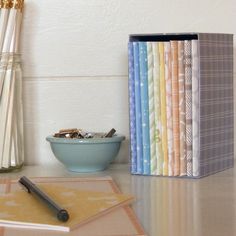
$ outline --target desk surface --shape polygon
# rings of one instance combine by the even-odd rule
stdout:
[[[197,180],[189,179],[183,179],[159,177],[139,176],[130,175],[128,169],[128,165],[111,165],[109,170],[92,174],[80,174],[67,171],[61,164],[50,166],[26,166],[19,172],[1,174],[1,177],[5,177],[16,178],[23,175],[30,177],[54,176],[67,177],[75,176],[80,177],[106,176],[111,175],[120,188],[125,193],[130,193],[135,194],[137,201],[132,205],[140,221],[148,235],[153,236],[222,236],[232,236],[236,235],[236,169],[230,169],[208,177]]]

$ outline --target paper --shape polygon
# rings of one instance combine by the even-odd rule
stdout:
[[[172,112],[173,114],[172,107],[172,90],[171,65],[171,55],[170,42],[164,42],[165,63],[165,71],[166,91],[166,104],[167,124],[167,139],[168,147],[167,145],[168,151],[168,175],[173,177],[174,173],[174,157],[173,138],[173,117]]]
[[[185,96],[186,126],[186,148],[187,168],[187,174],[188,176],[192,176],[192,70],[191,49],[191,41],[185,40],[184,43],[184,56],[185,76]]]
[[[148,80],[148,92],[149,112],[149,125],[150,153],[150,174],[152,174],[156,171],[157,167],[156,158],[156,146],[155,133],[156,129],[155,122],[155,113],[154,102],[155,104],[154,95],[154,78],[153,73],[154,69],[153,56],[152,42],[147,42],[147,60],[148,64],[147,68]]]
[[[184,55],[184,42],[182,41],[178,41],[178,73],[179,93],[179,128],[180,148],[180,175],[184,177],[187,173],[187,169],[186,150],[186,133],[185,135],[186,129],[186,123],[185,104],[185,84]]]
[[[161,120],[161,107],[160,86],[160,64],[159,59],[160,61],[159,54],[159,50],[158,43],[156,42],[152,42],[153,56],[153,72],[154,92],[154,102],[155,122],[155,131],[156,151],[156,171],[152,166],[152,174],[157,175],[162,175],[163,161],[162,141],[161,136],[162,125]]]
[[[137,159],[137,174],[142,174],[143,172],[143,153],[142,134],[142,128],[141,101],[140,96],[141,98],[140,79],[140,73],[139,54],[139,46],[138,42],[133,42],[134,63],[134,70],[135,90],[135,112],[136,124],[135,129],[136,127],[136,131]]]
[[[174,176],[179,176],[180,172],[180,148],[179,150],[180,145],[179,128],[179,96],[178,75],[178,42],[176,41],[171,41],[171,67],[172,73],[171,71],[172,83],[172,105],[173,125],[173,138],[174,158]]]
[[[133,51],[134,51],[132,42],[131,41],[128,45],[129,57],[129,111],[130,131],[130,143],[131,143],[130,147],[131,155],[131,171],[132,173],[136,173],[137,171],[137,152],[136,145],[137,147],[136,136],[136,125],[135,106],[135,96],[135,85],[134,66],[134,55]]]
[[[168,153],[167,134],[167,125],[166,106],[166,84],[165,80],[164,55],[164,43],[162,42],[158,42],[159,49],[160,63],[160,84],[161,104],[161,113],[162,133],[162,138],[163,158],[163,175],[166,176],[168,175]]]
[[[149,100],[148,87],[147,60],[147,43],[145,42],[139,42],[139,52],[140,72],[140,82],[141,106],[142,126],[142,138],[143,144],[142,142],[143,148],[143,174],[149,175],[150,173],[150,140],[149,131],[150,133],[149,126]]]

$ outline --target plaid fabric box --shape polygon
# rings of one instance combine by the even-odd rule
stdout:
[[[199,176],[205,176],[234,166],[234,133],[233,86],[233,35],[225,34],[198,34],[200,58],[199,84],[200,100],[200,145]]]

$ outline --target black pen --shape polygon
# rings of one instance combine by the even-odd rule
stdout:
[[[34,194],[46,204],[49,208],[55,212],[58,219],[59,220],[65,222],[69,219],[69,215],[67,211],[54,202],[50,197],[41,190],[33,183],[26,177],[24,176],[19,179],[19,183],[21,184],[27,189],[28,193],[32,193]]]

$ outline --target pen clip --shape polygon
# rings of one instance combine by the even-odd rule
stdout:
[[[31,192],[27,185],[24,184],[21,180],[21,178],[18,182],[23,189],[29,193],[31,193]]]

